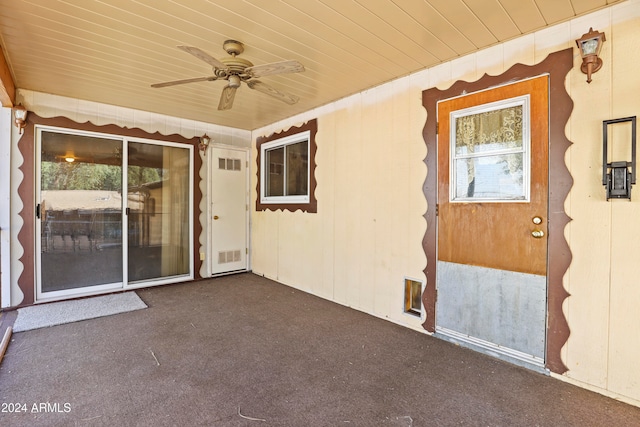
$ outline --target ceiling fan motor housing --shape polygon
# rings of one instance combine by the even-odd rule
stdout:
[[[219,60],[227,67],[226,73],[230,75],[239,75],[244,74],[244,70],[249,67],[252,67],[253,65],[250,61],[237,57],[229,57],[227,58],[223,58]],[[217,73],[217,69],[213,70]]]

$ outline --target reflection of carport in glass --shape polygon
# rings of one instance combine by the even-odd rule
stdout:
[[[93,250],[121,244],[121,220],[122,198],[119,192],[115,191],[87,190],[49,190],[42,192],[41,215],[43,222],[43,252]],[[132,206],[133,200],[129,200],[130,208],[138,210]]]

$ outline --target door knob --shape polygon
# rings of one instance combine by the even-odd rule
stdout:
[[[216,215],[212,218],[215,220],[218,220],[219,218],[220,217]]]
[[[535,238],[539,238],[537,239],[544,237],[545,234],[544,231],[540,230],[533,230],[531,233],[531,235]]]

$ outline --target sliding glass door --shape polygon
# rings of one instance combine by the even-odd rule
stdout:
[[[37,279],[36,294],[38,300],[59,299],[73,296],[94,294],[126,287],[140,287],[192,278],[192,163],[192,146],[145,140],[135,140],[109,135],[82,133],[63,129],[39,127],[37,131],[38,157],[37,220]]]

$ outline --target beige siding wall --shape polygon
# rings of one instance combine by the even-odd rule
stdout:
[[[421,106],[421,79],[406,78],[332,104],[318,119],[316,170],[318,185],[315,195],[319,201],[317,214],[265,211],[252,216],[253,268],[254,272],[354,308],[421,330],[420,319],[403,313],[403,278],[407,276],[422,280],[426,259],[420,248],[426,225],[423,215],[427,208],[422,192],[422,183],[427,175],[423,160],[427,152],[421,134],[427,114]],[[278,130],[278,124],[264,130],[265,135]],[[256,197],[255,177],[252,185],[253,201]],[[253,161],[255,167],[256,153],[254,146]]]
[[[426,260],[421,246],[426,224],[422,216],[427,207],[421,188],[427,172],[423,162],[426,152],[421,132],[427,115],[421,106],[421,91],[431,87],[447,88],[457,80],[475,81],[485,74],[500,74],[516,63],[533,64],[542,61],[549,53],[575,46],[575,40],[592,27],[607,34],[602,54],[604,65],[588,85],[579,69],[580,59],[576,49],[575,66],[565,83],[575,105],[566,133],[573,144],[565,159],[576,182],[564,206],[573,220],[565,230],[574,258],[563,283],[571,295],[563,306],[572,333],[563,350],[563,359],[570,370],[561,378],[640,405],[640,370],[633,368],[640,359],[640,286],[636,277],[640,277],[640,183],[635,187],[633,201],[606,201],[601,179],[602,121],[640,114],[640,9],[640,0],[630,0],[612,7],[511,41],[392,82],[285,121],[255,131],[252,137],[265,136],[311,119],[318,118],[317,188],[318,214],[262,211],[252,213],[252,271],[311,293],[421,331],[420,320],[402,313],[404,276],[423,280]],[[257,197],[255,173],[252,182],[253,201]],[[254,143],[252,167],[256,167],[256,152]]]

